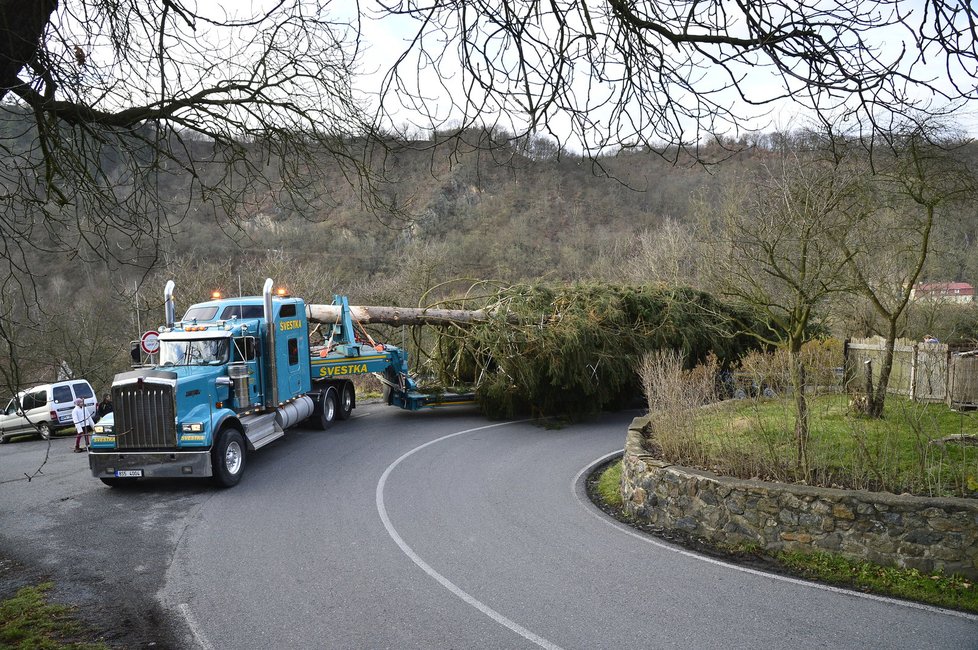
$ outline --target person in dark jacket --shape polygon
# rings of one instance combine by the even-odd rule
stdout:
[[[107,414],[113,412],[113,407],[110,393],[105,393],[101,402],[99,402],[96,408],[94,420],[96,422],[98,421]]]

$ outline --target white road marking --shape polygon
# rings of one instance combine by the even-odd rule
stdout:
[[[198,645],[201,650],[214,650],[210,643],[205,638],[191,612],[189,604],[185,603],[180,603],[178,608],[184,617],[189,628]]]
[[[493,620],[540,647],[550,650],[562,650],[559,646],[537,635],[511,620],[469,594],[432,568],[402,539],[390,521],[384,502],[384,487],[389,476],[400,463],[415,453],[427,447],[454,437],[473,432],[516,423],[517,422],[504,422],[465,430],[450,434],[425,443],[405,453],[386,468],[376,486],[376,506],[383,524],[389,535],[407,557],[432,578],[456,596]]]
[[[978,616],[963,612],[851,590],[762,571],[738,565],[695,553],[660,541],[647,534],[637,532],[630,527],[612,518],[591,503],[581,485],[583,475],[614,456],[622,454],[623,449],[605,455],[591,462],[580,471],[571,483],[571,489],[580,504],[589,514],[605,524],[632,537],[662,549],[711,564],[774,580],[835,593],[847,595],[925,611],[978,621]]]

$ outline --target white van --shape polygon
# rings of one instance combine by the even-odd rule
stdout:
[[[37,386],[18,393],[19,400],[12,397],[0,415],[0,443],[6,442],[9,438],[30,433],[37,433],[44,439],[49,439],[54,430],[72,425],[72,413],[75,398],[82,398],[87,408],[94,410],[97,401],[93,390],[89,382],[83,379],[75,379]]]

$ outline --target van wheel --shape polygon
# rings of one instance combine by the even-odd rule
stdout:
[[[219,436],[218,441],[212,450],[212,460],[213,476],[218,485],[225,487],[231,487],[239,483],[245,467],[246,455],[243,435],[236,428],[226,428]]]
[[[37,425],[37,430],[40,436],[44,440],[50,440],[52,433],[50,425],[45,422],[43,422]]]
[[[336,390],[331,387],[322,391],[321,396],[321,405],[319,421],[319,425],[321,429],[325,430],[329,428],[336,418],[337,414],[337,397]]]
[[[346,420],[350,418],[354,407],[355,391],[353,384],[350,382],[345,382],[342,388],[339,403],[339,408],[337,414],[337,419],[342,420]]]

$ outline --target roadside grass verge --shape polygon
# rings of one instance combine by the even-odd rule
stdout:
[[[853,561],[838,555],[823,552],[811,553],[794,552],[766,553],[755,545],[747,545],[737,548],[724,548],[708,544],[702,540],[693,540],[669,536],[670,541],[716,556],[721,556],[734,563],[743,563],[766,570],[882,596],[902,599],[954,610],[978,613],[978,588],[973,581],[954,575],[939,573],[927,574],[917,570],[882,566],[867,562]],[[648,528],[640,525],[624,512],[620,483],[622,470],[621,462],[617,461],[600,468],[590,493],[598,506],[622,522],[648,532]]]
[[[622,467],[619,461],[608,466],[601,474],[596,483],[596,492],[607,506],[619,511],[622,510],[624,505],[621,486]]]
[[[52,587],[52,583],[47,582],[34,586],[23,587],[12,597],[0,602],[0,648],[14,650],[107,650],[107,645],[100,643],[92,643],[81,640],[92,635],[73,616],[73,608],[47,603],[47,593]]]
[[[904,569],[881,566],[865,562],[855,562],[834,554],[818,553],[782,552],[776,557],[784,566],[803,577],[829,584],[845,586],[861,591],[915,601],[940,607],[978,613],[978,591],[973,582],[956,575],[947,575],[940,573],[926,574],[914,569]]]

